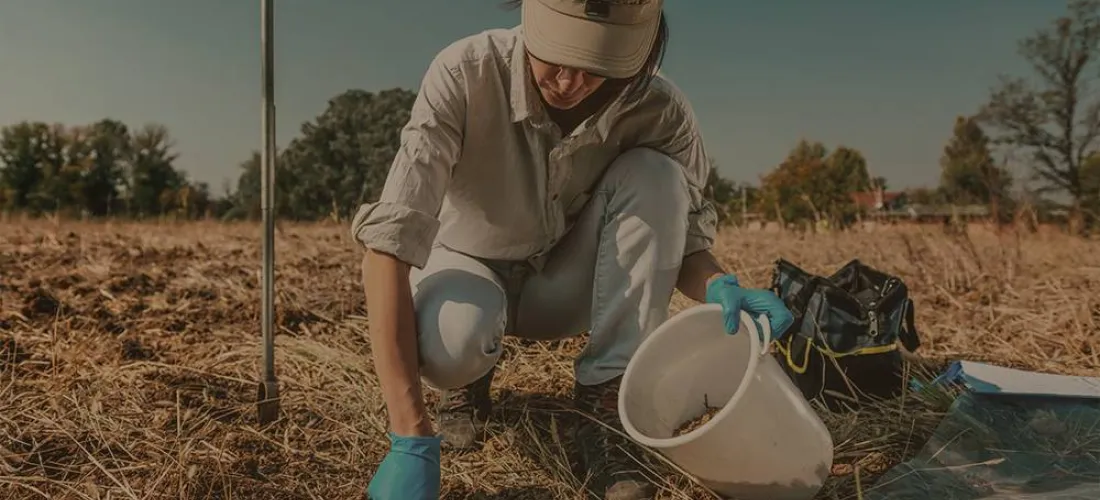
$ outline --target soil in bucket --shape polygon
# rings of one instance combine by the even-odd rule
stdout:
[[[691,419],[680,425],[673,433],[673,437],[680,436],[691,432],[701,427],[712,419],[721,409],[721,407],[712,406],[707,402],[707,398],[704,397],[702,414]]]

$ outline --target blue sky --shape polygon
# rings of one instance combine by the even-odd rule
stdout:
[[[893,187],[934,184],[938,175],[938,160],[956,114],[974,112],[985,100],[999,73],[1030,74],[1016,52],[1016,42],[1064,12],[1065,3],[1057,0],[944,0],[910,1],[834,0],[670,0],[666,6],[672,34],[664,71],[688,94],[702,123],[706,141],[724,176],[751,182],[778,163],[801,137],[821,141],[831,148],[841,144],[863,150],[873,174],[886,176]],[[239,163],[261,145],[259,0],[3,0],[0,4],[0,125],[30,120],[78,124],[110,116],[136,127],[148,121],[166,124],[176,141],[181,167],[219,192],[224,179],[237,179]],[[518,12],[500,10],[498,0],[282,0],[276,2],[276,86],[278,141],[281,146],[298,134],[301,123],[322,113],[327,99],[347,89],[416,88],[426,64],[437,51],[455,39],[484,29],[517,25]]]

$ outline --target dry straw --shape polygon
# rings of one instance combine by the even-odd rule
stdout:
[[[186,498],[357,499],[385,450],[383,404],[371,370],[359,270],[359,254],[341,226],[288,226],[277,238],[278,373],[284,394],[283,419],[264,431],[254,425],[254,390],[259,359],[260,233],[257,225],[0,224],[0,497],[70,499]],[[1095,375],[1100,367],[1100,245],[1055,234],[1000,234],[973,228],[969,236],[948,236],[938,229],[897,228],[868,233],[810,235],[725,231],[718,246],[719,257],[750,286],[766,285],[773,260],[781,256],[822,274],[855,257],[902,276],[912,289],[927,356],[935,366],[945,359],[962,357],[1051,372]],[[572,360],[584,340],[525,345],[510,340],[493,391],[498,403],[483,451],[444,455],[444,499],[583,499],[585,479],[572,470],[568,427],[580,416],[568,410]],[[835,474],[819,498],[858,498],[857,481],[866,490],[885,469],[920,450],[950,400],[910,397],[846,415],[824,415],[837,443]],[[667,499],[695,500],[714,497],[653,453],[632,449]],[[688,304],[677,296],[675,310]]]

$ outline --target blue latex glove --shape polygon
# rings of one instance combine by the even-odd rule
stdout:
[[[711,281],[706,290],[706,302],[722,306],[726,332],[732,334],[739,330],[742,311],[748,312],[753,318],[758,330],[763,334],[762,326],[756,318],[762,314],[767,316],[773,340],[780,340],[793,323],[793,315],[780,298],[769,290],[741,288],[735,275],[726,274]]]
[[[441,476],[440,461],[442,436],[422,437],[409,437],[399,436],[391,432],[389,436],[391,444],[390,451],[380,464],[368,486],[367,495],[368,500],[439,500],[441,485]]]

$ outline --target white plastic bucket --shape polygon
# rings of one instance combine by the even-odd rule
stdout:
[[[745,500],[809,500],[819,491],[830,471],[834,450],[830,432],[763,345],[750,315],[742,313],[740,331],[734,335],[725,334],[721,306],[707,303],[687,309],[664,322],[641,345],[625,370],[619,396],[619,414],[625,430],[638,443],[656,450],[718,494]],[[709,406],[721,408],[710,421],[688,433],[673,437],[677,428],[704,414],[704,399]],[[764,345],[771,343],[768,322],[762,317]]]

